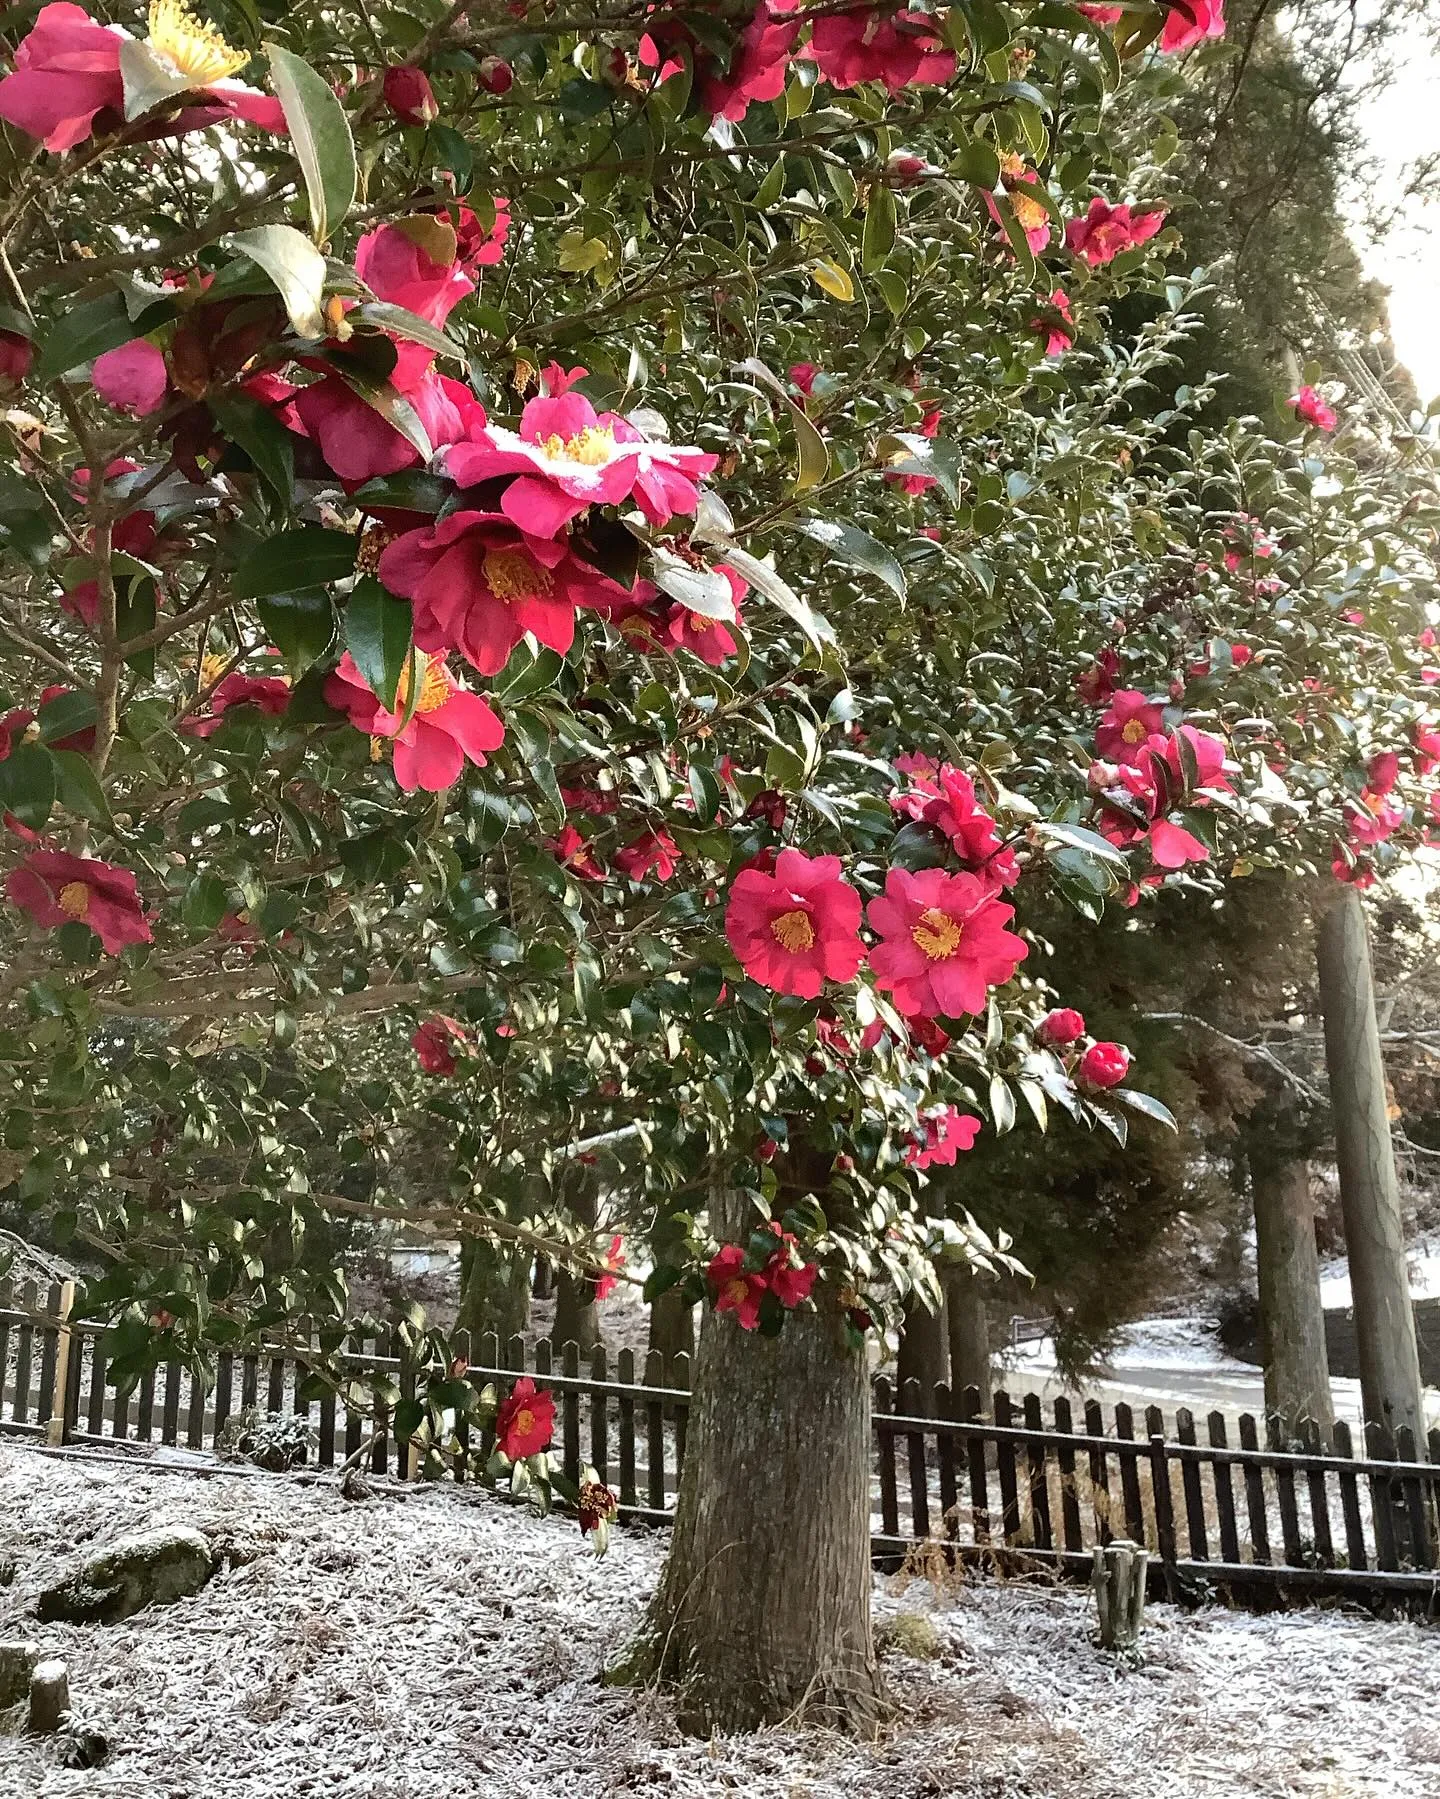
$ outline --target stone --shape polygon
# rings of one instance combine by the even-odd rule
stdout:
[[[128,1618],[148,1605],[166,1603],[198,1593],[209,1580],[216,1566],[209,1541],[197,1528],[169,1524],[128,1536],[87,1556],[73,1573],[41,1592],[36,1612],[42,1622],[111,1623]]]
[[[67,1663],[58,1658],[47,1658],[36,1665],[30,1681],[28,1730],[36,1734],[51,1734],[60,1730],[63,1716],[68,1713],[70,1704]]]
[[[28,1696],[32,1674],[39,1658],[35,1644],[17,1641],[0,1641],[0,1711],[24,1703]]]

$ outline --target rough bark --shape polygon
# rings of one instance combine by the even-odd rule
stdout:
[[[911,1403],[905,1396],[906,1384],[912,1380],[918,1383],[920,1391],[920,1415],[932,1415],[934,1411],[934,1387],[949,1380],[949,1361],[945,1302],[943,1298],[935,1311],[928,1310],[920,1300],[912,1299],[906,1303],[897,1362],[897,1380],[902,1407]]]
[[[684,1299],[679,1287],[669,1289],[655,1298],[650,1307],[648,1347],[664,1356],[667,1371],[675,1355],[684,1354],[694,1359],[695,1350],[694,1307]]]
[[[974,1386],[981,1396],[982,1410],[988,1414],[992,1403],[993,1382],[989,1325],[985,1302],[984,1277],[976,1274],[965,1264],[945,1268],[944,1277],[952,1392],[959,1396],[968,1387]]]
[[[576,1275],[562,1268],[555,1272],[555,1309],[551,1335],[552,1344],[559,1348],[572,1341],[578,1345],[582,1355],[588,1355],[600,1344],[601,1336],[594,1281],[588,1277]]]
[[[1318,958],[1325,1041],[1364,1411],[1367,1421],[1415,1431],[1417,1444],[1425,1441],[1421,1386],[1398,1187],[1390,1132],[1365,917],[1358,893],[1349,886],[1319,921]]]
[[[680,1722],[689,1731],[743,1732],[795,1717],[866,1732],[884,1712],[870,1621],[869,1497],[870,1429],[869,1382],[865,1357],[847,1341],[842,1313],[826,1283],[820,1283],[817,1310],[791,1313],[776,1338],[740,1330],[733,1317],[706,1309],[702,1321],[687,1450],[668,1560],[633,1667],[676,1688]],[[726,1195],[711,1210],[720,1239],[743,1240],[746,1220],[741,1203]]]
[[[1308,1162],[1296,1157],[1252,1154],[1250,1158],[1256,1231],[1257,1260],[1266,1414],[1279,1419],[1288,1439],[1301,1436],[1305,1421],[1319,1424],[1326,1441],[1334,1424]]]
[[[523,1333],[529,1323],[530,1257],[499,1249],[486,1242],[472,1240],[463,1244],[461,1258],[462,1289],[456,1327],[471,1333],[473,1347],[484,1332],[495,1331],[503,1345],[510,1336]]]

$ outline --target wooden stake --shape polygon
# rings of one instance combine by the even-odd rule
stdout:
[[[59,1320],[50,1417],[45,1427],[45,1443],[51,1447],[63,1447],[71,1421],[67,1418],[68,1375],[72,1345],[72,1330],[70,1322],[76,1290],[74,1281],[65,1281],[60,1287]]]

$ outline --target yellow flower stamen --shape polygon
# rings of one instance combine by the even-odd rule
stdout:
[[[223,654],[208,652],[202,656],[200,670],[202,689],[210,689],[223,677],[229,665],[230,658]]]
[[[548,596],[553,591],[554,581],[551,572],[540,565],[522,549],[488,551],[483,560],[484,579],[494,597],[505,602],[510,602]]]
[[[62,887],[57,896],[57,906],[69,919],[84,920],[87,916],[91,898],[91,890],[84,881],[72,881]]]
[[[453,684],[442,657],[432,657],[423,652],[413,652],[403,671],[398,685],[395,709],[398,715],[408,711],[411,688],[412,672],[417,656],[420,664],[420,692],[415,708],[415,714],[427,714],[440,708],[448,701],[453,690]]]
[[[528,1435],[535,1427],[535,1420],[533,1412],[527,1409],[523,1409],[515,1415],[511,1429],[518,1435],[523,1436]]]
[[[1121,734],[1122,740],[1128,744],[1133,744],[1143,741],[1149,734],[1145,723],[1137,717],[1131,719],[1123,726]]]
[[[960,922],[939,908],[931,907],[922,912],[911,932],[913,941],[929,960],[944,960],[954,954],[962,938],[963,928]]]
[[[815,942],[815,933],[809,914],[800,908],[776,916],[771,922],[771,934],[786,952],[797,953],[809,950]]]
[[[557,435],[548,436],[539,446],[547,460],[567,460],[589,466],[602,466],[610,460],[615,450],[615,438],[611,429],[588,425],[574,437],[564,439]]]
[[[177,74],[187,77],[195,87],[206,87],[233,75],[249,61],[249,51],[232,49],[213,26],[195,17],[181,0],[152,0],[148,15],[148,43],[151,50],[172,65]]]

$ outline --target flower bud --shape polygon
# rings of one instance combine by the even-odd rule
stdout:
[[[430,84],[424,72],[412,66],[404,65],[387,68],[383,80],[383,96],[392,113],[404,124],[423,127],[433,122],[438,116],[439,110]]]
[[[499,96],[508,92],[514,83],[513,69],[507,61],[497,55],[488,55],[480,63],[478,73],[479,84],[490,93]]]

